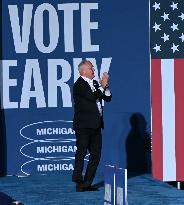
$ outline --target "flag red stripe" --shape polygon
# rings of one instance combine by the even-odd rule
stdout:
[[[158,179],[163,180],[163,147],[162,128],[162,90],[161,71],[161,59],[152,59],[151,62],[151,85],[152,105],[152,167],[153,177],[157,178]]]
[[[175,126],[176,144],[176,180],[179,181],[184,181],[184,89],[183,91],[184,83],[184,59],[176,59],[174,62],[175,72],[174,70],[175,78],[174,77],[175,85]]]

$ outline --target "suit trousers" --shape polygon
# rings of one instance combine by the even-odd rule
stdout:
[[[79,181],[83,181],[88,183],[91,184],[95,176],[96,171],[99,163],[100,161],[101,155],[102,141],[101,128],[96,129],[88,128],[81,128],[79,129],[75,129],[76,137],[76,143],[77,149],[75,157],[75,162],[73,174],[72,179],[75,182]],[[90,154],[87,168],[85,173],[84,180],[82,175],[84,164],[84,160],[87,153],[87,150]]]

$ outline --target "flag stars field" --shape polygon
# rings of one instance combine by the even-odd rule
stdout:
[[[151,0],[150,7],[150,28],[151,51],[152,55],[153,53],[154,58],[162,58],[171,59],[176,57],[183,58],[184,54],[184,2],[175,0],[174,1],[156,0],[158,1],[152,0]]]
[[[151,52],[154,56],[154,58],[162,58],[164,57],[168,59],[171,58],[178,56],[180,58],[184,56],[184,3],[176,1],[172,1],[158,0],[157,1],[151,0],[150,7],[151,16],[150,17],[151,28],[150,32],[151,42]]]

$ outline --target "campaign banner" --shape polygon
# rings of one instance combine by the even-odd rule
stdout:
[[[114,131],[111,127],[111,122],[117,122],[117,113],[132,113],[139,112],[146,118],[149,128],[150,120],[149,73],[149,48],[148,37],[143,36],[147,31],[144,25],[149,25],[148,18],[149,12],[143,12],[137,11],[137,7],[145,10],[149,8],[147,0],[136,2],[133,8],[131,2],[114,1],[84,0],[59,1],[53,0],[41,0],[37,1],[29,0],[1,0],[2,21],[1,44],[2,51],[0,67],[1,107],[2,134],[3,138],[6,167],[8,175],[23,175],[56,173],[73,171],[73,167],[76,149],[75,140],[75,132],[72,125],[73,115],[73,104],[72,93],[73,85],[79,76],[78,65],[83,58],[91,61],[95,69],[96,81],[107,71],[110,76],[110,89],[112,93],[112,102],[104,105],[104,115],[105,129],[103,141],[113,142],[112,138]],[[120,140],[111,147],[103,146],[103,155],[101,163],[107,162],[109,150],[116,150]],[[126,150],[125,143],[126,135],[122,135],[122,150]],[[126,167],[126,160],[122,160],[121,167]],[[130,129],[129,118],[125,118],[128,125],[126,129]],[[85,162],[89,161],[86,155]],[[101,171],[103,166],[98,166]]]
[[[2,40],[3,54],[1,64],[2,83],[1,96],[1,107],[4,111],[7,141],[7,170],[8,174],[16,174],[20,175],[24,174],[43,173],[58,171],[72,171],[76,149],[75,142],[75,133],[72,126],[73,112],[72,89],[73,84],[79,76],[78,69],[78,65],[83,58],[88,58],[93,64],[96,69],[96,78],[105,71],[109,71],[112,58],[110,53],[105,55],[100,52],[99,41],[97,36],[98,32],[99,10],[99,3],[82,2],[62,2],[52,1],[48,2],[42,1],[37,2],[20,0],[14,1],[9,0],[2,2],[2,12],[3,30]]]

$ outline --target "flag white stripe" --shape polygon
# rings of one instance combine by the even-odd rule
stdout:
[[[175,102],[174,81],[174,59],[162,59],[161,62],[162,87],[162,118],[163,138],[163,181],[171,181],[171,180],[175,181],[176,179],[176,167],[175,146]]]

